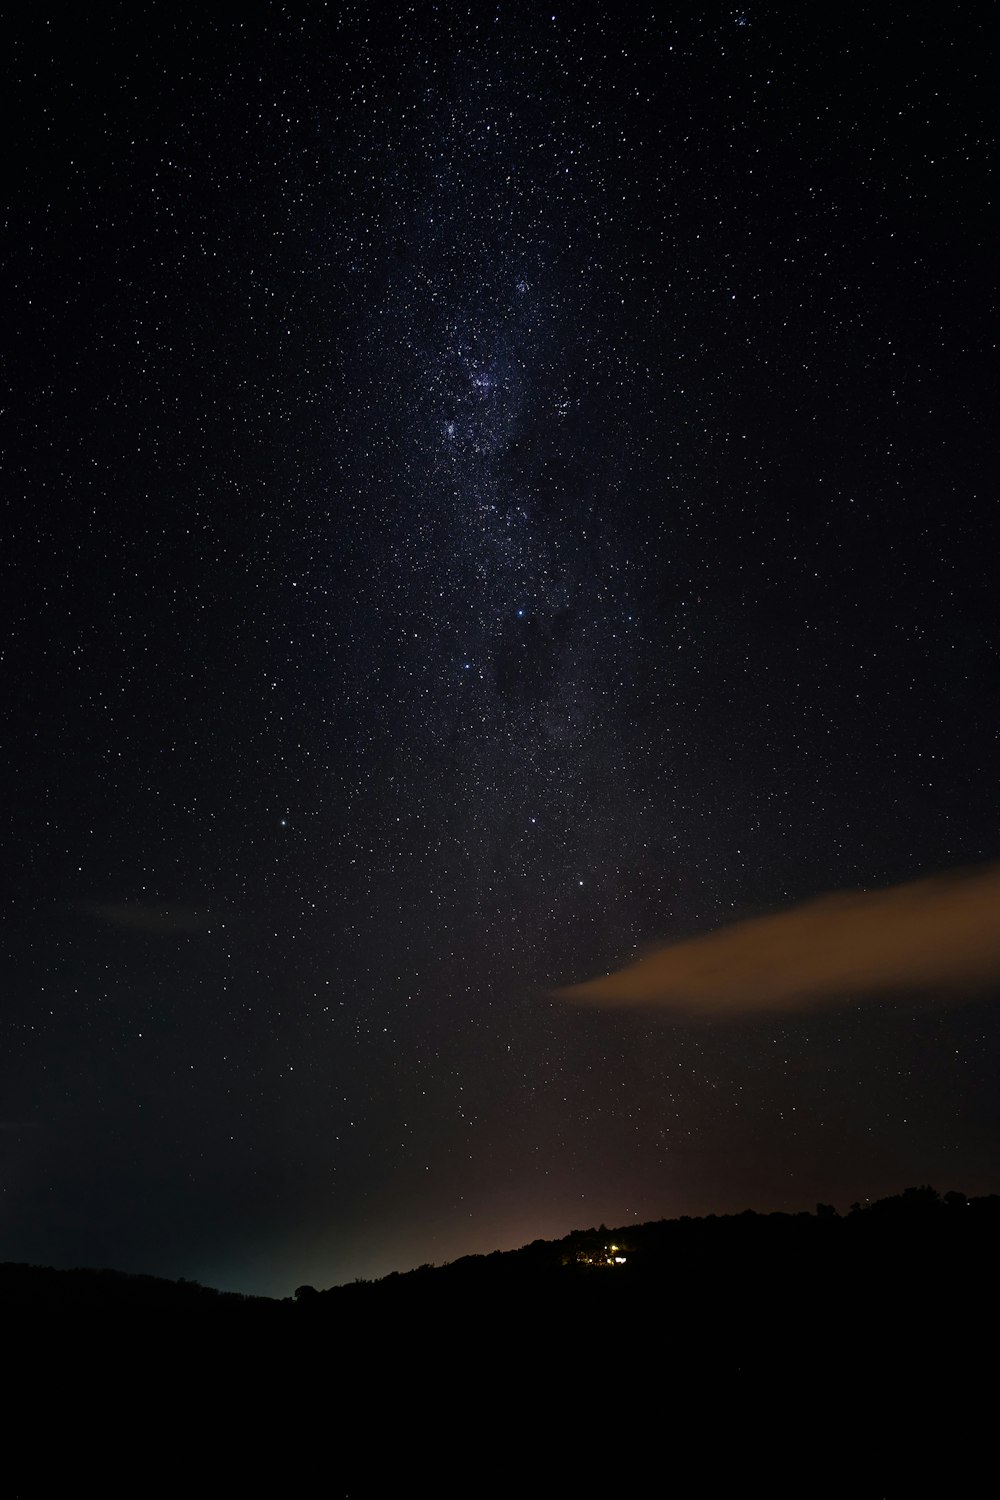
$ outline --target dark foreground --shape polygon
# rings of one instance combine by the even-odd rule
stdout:
[[[104,1494],[250,1493],[377,1495],[429,1489],[438,1495],[664,1492],[881,1495],[972,1494],[988,1483],[995,1451],[1000,1200],[915,1189],[848,1214],[744,1215],[598,1230],[323,1292],[304,1287],[283,1301],[218,1293],[200,1286],[104,1271],[61,1271],[16,1265],[0,1267],[6,1374],[15,1398],[8,1409],[10,1494],[29,1496],[98,1484]]]

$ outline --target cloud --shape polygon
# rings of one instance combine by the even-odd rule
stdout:
[[[803,1010],[841,999],[905,992],[930,993],[940,998],[958,998],[1000,982],[1000,868],[1000,863],[919,880],[881,890],[826,895],[774,915],[742,921],[707,934],[656,949],[616,972],[554,991],[567,1000],[605,1004],[646,1004],[687,1016]]]
[[[181,934],[207,931],[214,925],[221,925],[207,909],[169,903],[110,902],[83,901],[76,903],[78,909],[111,925],[136,931],[158,934]]]

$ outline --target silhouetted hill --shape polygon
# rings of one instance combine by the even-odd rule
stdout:
[[[63,1269],[9,1262],[0,1264],[0,1306],[8,1315],[17,1309],[30,1310],[79,1308],[103,1312],[153,1310],[200,1314],[222,1308],[227,1310],[273,1308],[281,1305],[273,1299],[221,1291],[183,1278],[178,1281],[108,1269],[75,1268]]]
[[[673,1338],[707,1334],[722,1345],[743,1331],[751,1341],[762,1324],[791,1333],[806,1319],[867,1320],[868,1326],[913,1322],[915,1313],[941,1321],[982,1307],[993,1295],[994,1269],[1000,1245],[1000,1196],[970,1200],[924,1187],[862,1206],[842,1216],[826,1204],[813,1213],[754,1213],[668,1220],[619,1227],[578,1230],[557,1241],[536,1241],[518,1250],[464,1257],[451,1263],[320,1291],[298,1288],[294,1310],[301,1319],[344,1327],[366,1318],[430,1315],[458,1325],[468,1316],[514,1326],[534,1320],[553,1329],[573,1329],[583,1317],[596,1337],[609,1335],[620,1318],[649,1327],[669,1327]]]
[[[466,1256],[449,1263],[318,1290],[304,1285],[283,1300],[219,1291],[195,1282],[93,1269],[64,1270],[11,1263],[0,1264],[0,1302],[9,1314],[19,1309],[159,1310],[193,1316],[219,1313],[292,1322],[369,1314],[428,1304],[440,1308],[525,1298],[592,1307],[625,1297],[642,1297],[652,1308],[661,1297],[676,1303],[678,1279],[688,1291],[712,1288],[715,1300],[758,1295],[763,1286],[814,1295],[821,1275],[823,1296],[871,1293],[890,1274],[895,1286],[932,1274],[933,1286],[924,1285],[925,1297],[948,1271],[959,1271],[966,1283],[993,1264],[1000,1245],[1000,1195],[969,1199],[959,1192],[942,1196],[926,1185],[863,1205],[855,1203],[843,1217],[830,1205],[817,1204],[815,1213],[743,1213],[576,1230],[556,1241],[537,1240],[516,1250]]]
[[[84,1452],[101,1472],[110,1442],[129,1482],[119,1493],[168,1493],[159,1468],[179,1445],[184,1491],[269,1488],[294,1495],[321,1479],[333,1494],[353,1496],[429,1487],[438,1495],[488,1496],[582,1487],[610,1494],[639,1483],[682,1493],[725,1493],[748,1484],[769,1494],[879,1496],[954,1493],[953,1466],[992,1426],[992,1388],[983,1375],[996,1344],[996,1268],[1000,1237],[1000,1196],[974,1199],[917,1188],[841,1214],[819,1204],[815,1213],[737,1214],[576,1231],[560,1239],[319,1291],[306,1287],[281,1300],[220,1293],[197,1284],[103,1271],[0,1265],[0,1304],[7,1362],[27,1425],[54,1420],[45,1437],[22,1446],[25,1476],[11,1494],[39,1495],[58,1467],[75,1476]]]

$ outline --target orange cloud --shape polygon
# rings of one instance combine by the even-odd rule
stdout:
[[[800,1010],[843,999],[902,992],[928,992],[941,998],[961,996],[1000,982],[1000,863],[981,868],[918,880],[879,891],[829,894],[774,915],[743,921],[707,934],[659,948],[618,971],[555,991],[565,999],[608,1004],[646,1004],[689,1016]]]

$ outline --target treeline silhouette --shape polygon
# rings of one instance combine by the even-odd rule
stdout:
[[[29,1497],[77,1487],[81,1471],[99,1477],[101,1494],[311,1492],[367,1497],[428,1489],[437,1496],[483,1497],[575,1492],[613,1497],[641,1489],[681,1495],[901,1496],[967,1493],[976,1443],[992,1451],[1000,1196],[975,1198],[920,1187],[839,1213],[829,1204],[804,1213],[745,1213],[576,1230],[563,1238],[319,1291],[303,1285],[283,1299],[243,1296],[198,1285],[108,1271],[0,1265],[0,1307],[7,1367],[23,1414],[8,1419],[9,1445],[24,1452],[25,1476],[8,1491]],[[184,1461],[171,1489],[160,1472],[176,1448]],[[49,1425],[42,1440],[17,1444],[40,1420]],[[118,1464],[117,1490],[106,1474]]]
[[[872,1292],[890,1276],[896,1287],[920,1279],[925,1300],[945,1275],[959,1271],[967,1284],[995,1263],[1000,1243],[1000,1195],[972,1198],[922,1185],[876,1201],[854,1204],[842,1216],[833,1205],[817,1204],[814,1212],[745,1212],[576,1230],[557,1241],[536,1240],[520,1249],[465,1256],[440,1266],[426,1264],[409,1271],[320,1290],[305,1284],[283,1299],[220,1291],[183,1278],[177,1281],[104,1269],[56,1269],[16,1263],[0,1263],[0,1305],[7,1311],[62,1307],[114,1311],[162,1310],[196,1316],[218,1314],[298,1324],[431,1306],[437,1311],[528,1300],[593,1308],[639,1295],[651,1308],[663,1297],[676,1307],[679,1288],[687,1298],[710,1292],[713,1305],[764,1290],[833,1297]]]

